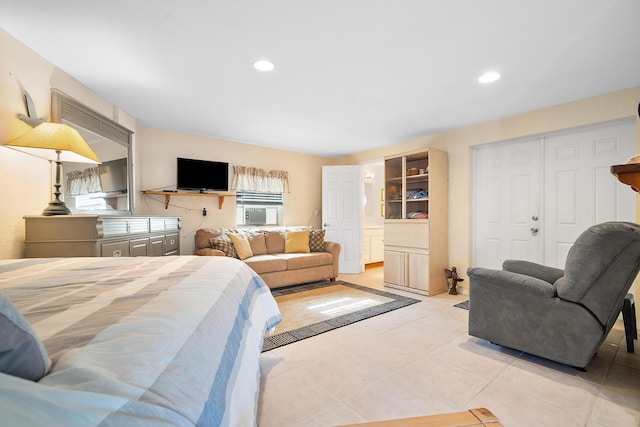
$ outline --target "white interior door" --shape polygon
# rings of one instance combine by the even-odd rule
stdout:
[[[545,264],[563,269],[569,249],[580,234],[591,225],[608,221],[628,221],[635,222],[635,193],[626,186],[621,184],[610,172],[610,166],[624,163],[635,154],[635,131],[633,121],[620,122],[552,136],[545,138],[545,250]]]
[[[482,146],[474,149],[474,225],[473,266],[500,269],[504,259],[522,259],[560,268],[564,267],[567,253],[579,235],[590,226],[601,222],[617,220],[635,221],[635,193],[619,183],[610,172],[610,165],[625,163],[635,152],[635,126],[632,120],[527,140]]]
[[[349,274],[363,272],[362,245],[363,186],[361,166],[323,166],[322,177],[322,221],[326,240],[340,243],[341,247],[339,266],[339,272]]]
[[[493,144],[476,148],[474,154],[474,266],[496,269],[500,269],[504,259],[521,259],[540,263],[542,259],[542,236],[539,232],[541,211],[541,173],[542,145],[540,139],[531,139],[514,143]]]

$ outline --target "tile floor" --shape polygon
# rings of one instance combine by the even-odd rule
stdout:
[[[622,322],[615,326],[601,349],[584,372],[523,353],[496,346],[467,334],[468,312],[452,305],[468,298],[464,295],[453,296],[446,294],[429,297],[406,294],[424,301],[407,307],[264,353],[261,358],[262,382],[258,412],[259,427],[314,426],[318,427],[459,411],[479,407],[489,408],[507,427],[540,426],[640,426],[640,343],[636,342],[636,353],[627,354]],[[361,275],[341,275],[340,279],[401,294],[398,290],[383,287],[382,267],[368,270]]]

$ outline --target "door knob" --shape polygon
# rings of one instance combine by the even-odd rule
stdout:
[[[536,228],[535,226],[530,229],[530,230],[533,235],[536,235],[537,234],[539,230],[537,226]]]
[[[329,224],[325,222],[324,224],[323,222],[323,227],[326,227],[330,225],[331,224]]]
[[[534,215],[530,218],[534,221],[538,221],[539,217],[536,215]]]

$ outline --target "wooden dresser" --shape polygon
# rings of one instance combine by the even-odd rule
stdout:
[[[155,256],[180,255],[180,217],[87,215],[65,215],[63,216],[25,216],[25,257],[78,257],[89,256],[104,257]]]

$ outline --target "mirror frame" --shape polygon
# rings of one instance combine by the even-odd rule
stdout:
[[[51,113],[53,122],[62,123],[63,120],[91,131],[107,139],[127,147],[127,183],[128,187],[127,192],[128,206],[128,210],[116,210],[110,215],[121,215],[125,213],[132,216],[133,208],[133,179],[132,156],[133,152],[132,147],[132,138],[133,132],[111,119],[84,105],[60,91],[52,88],[51,93]],[[100,211],[100,215],[105,215],[104,211]],[[91,211],[87,211],[86,214],[91,214]]]

